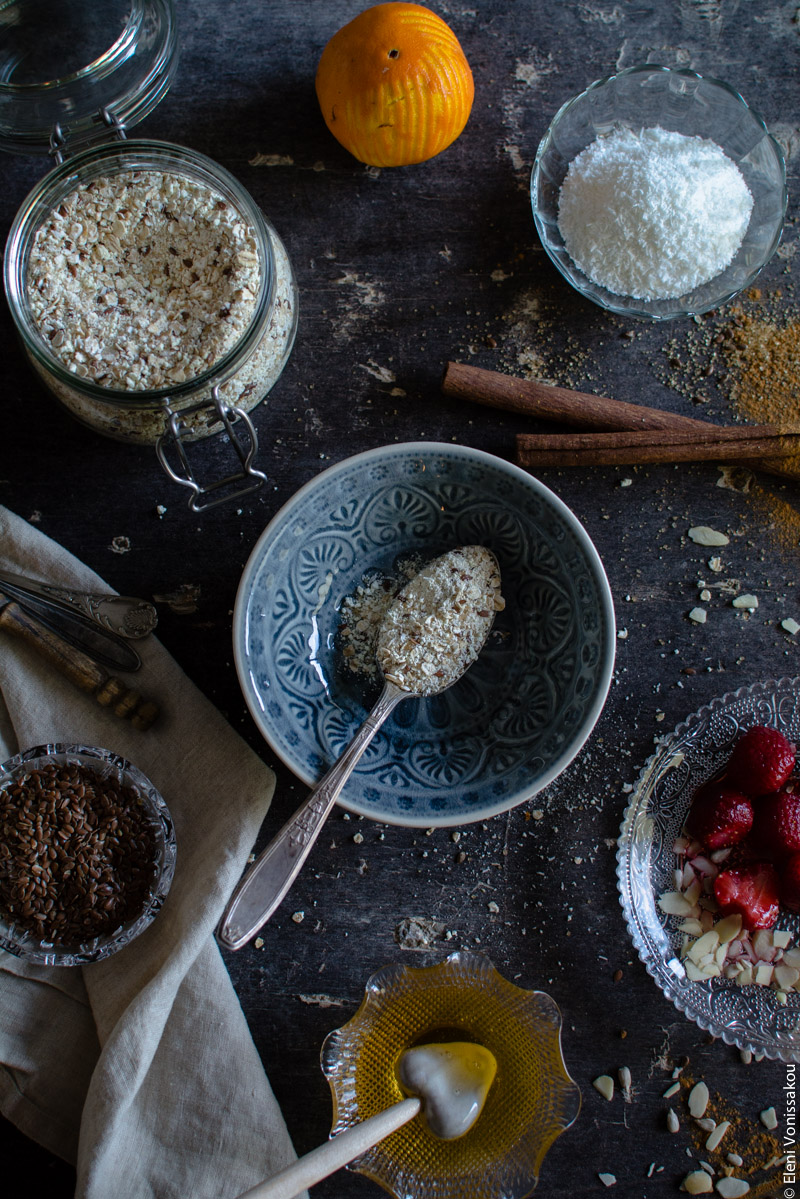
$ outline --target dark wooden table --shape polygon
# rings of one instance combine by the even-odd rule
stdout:
[[[448,151],[427,164],[396,170],[366,170],[333,140],[321,120],[312,83],[326,39],[363,7],[358,3],[180,1],[182,57],[175,87],[137,133],[190,145],[226,165],[251,191],[285,240],[299,279],[301,314],[296,347],[284,375],[255,415],[268,482],[256,498],[197,517],[161,472],[153,452],[123,446],[86,431],[60,410],[24,364],[5,306],[2,314],[3,410],[0,500],[79,556],[122,592],[166,595],[186,586],[196,591],[196,610],[182,615],[162,604],[159,636],[193,680],[276,770],[280,783],[261,840],[272,834],[303,797],[304,787],[274,760],[246,712],[231,658],[231,611],[243,563],[268,520],[297,489],[330,463],[382,443],[420,439],[456,441],[513,459],[515,433],[534,426],[525,419],[442,398],[439,384],[445,361],[455,359],[724,422],[736,419],[727,372],[707,363],[713,336],[736,319],[732,305],[705,320],[650,327],[610,317],[569,290],[540,248],[531,217],[528,180],[537,145],[556,109],[593,79],[641,61],[675,64],[719,76],[743,92],[790,149],[796,150],[800,109],[797,85],[798,21],[791,4],[687,0],[679,4],[499,2],[438,7],[457,32],[475,73],[476,101],[466,132]],[[254,945],[226,960],[299,1153],[327,1137],[332,1107],[318,1061],[322,1038],[354,1013],[370,973],[390,961],[428,965],[458,947],[481,949],[508,979],[549,992],[564,1012],[564,1056],[584,1095],[580,1120],[550,1151],[540,1176],[540,1196],[599,1194],[599,1171],[616,1174],[618,1195],[674,1195],[698,1144],[685,1123],[677,1136],[666,1132],[664,1092],[679,1065],[737,1114],[743,1138],[765,1134],[758,1113],[772,1105],[783,1120],[786,1066],[768,1060],[745,1065],[736,1049],[712,1040],[664,999],[635,955],[622,919],[615,882],[615,843],[628,792],[657,738],[711,698],[760,679],[797,674],[798,643],[779,624],[800,613],[796,584],[800,551],[787,514],[800,496],[795,487],[762,477],[748,493],[720,487],[715,465],[541,471],[541,477],[582,520],[605,562],[617,608],[617,665],[608,703],[589,743],[563,776],[527,805],[459,832],[382,828],[336,813],[288,901]],[[797,206],[792,193],[783,246],[743,305],[755,318],[793,313]],[[24,1165],[22,1194],[70,1195],[72,1172],[3,1125],[4,1160]],[[42,159],[4,161],[0,227],[6,231],[22,198],[46,168]],[[705,626],[688,621],[701,579],[730,580],[760,600],[753,614],[735,611],[724,588],[713,590]],[[729,532],[722,575],[709,575],[707,550],[688,539],[687,529],[701,523]],[[397,926],[411,916],[439,922],[449,935],[416,952],[400,946]],[[632,1071],[632,1102],[602,1100],[591,1080],[626,1065]],[[322,1197],[378,1194],[376,1184],[343,1172],[314,1190]],[[753,1194],[782,1196],[778,1171],[752,1174]],[[201,449],[212,470],[223,450],[209,441]],[[746,1164],[768,1160],[763,1135]],[[129,553],[110,551],[117,537],[129,538]],[[797,179],[796,159],[789,157],[790,194]]]

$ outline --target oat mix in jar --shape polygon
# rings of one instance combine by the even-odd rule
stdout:
[[[141,119],[166,92],[174,64],[174,17],[170,0],[130,0],[125,32],[87,70],[105,91],[84,88],[84,70],[58,80],[52,92],[26,78],[25,88],[0,80],[0,146],[26,153],[48,145],[58,163],[29,194],[11,227],[5,254],[5,289],[24,351],[38,376],[70,413],[89,428],[120,441],[155,446],[165,472],[192,490],[191,506],[199,509],[258,487],[264,477],[253,465],[258,439],[248,414],[273,388],[291,353],[297,326],[297,287],[284,243],[246,189],[218,163],[190,149],[160,141],[127,138],[125,125]],[[242,470],[204,487],[196,482],[184,444],[226,430]],[[130,78],[128,44],[139,28],[151,31],[157,15],[161,20],[162,59],[142,61],[143,79]],[[15,37],[35,36],[41,6],[22,0]],[[51,107],[43,117],[38,105],[36,127],[22,128],[29,112],[15,103],[33,88]],[[86,26],[97,43],[99,10],[89,5]],[[21,132],[16,142],[6,117],[10,111]],[[209,494],[225,486],[228,494],[209,500]],[[110,68],[119,49],[119,78]],[[0,64],[6,53],[0,35]]]

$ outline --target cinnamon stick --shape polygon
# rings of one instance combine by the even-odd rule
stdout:
[[[443,393],[453,398],[472,401],[496,408],[585,428],[609,431],[661,430],[667,432],[691,432],[698,436],[725,431],[728,427],[670,412],[530,380],[518,378],[461,363],[447,362],[442,384]],[[740,464],[796,481],[800,475],[800,465],[783,455],[785,450],[770,446],[769,454],[743,460]],[[719,454],[709,453],[708,458],[719,460]],[[666,456],[655,461],[677,461]],[[735,428],[753,429],[746,425]]]
[[[711,460],[742,463],[759,457],[800,455],[800,426],[757,425],[724,427],[707,424],[704,430],[647,430],[561,434],[521,434],[517,436],[517,462],[524,467],[545,466],[567,467],[572,466],[625,465],[703,461]]]

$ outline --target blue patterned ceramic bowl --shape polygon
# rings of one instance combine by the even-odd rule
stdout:
[[[234,654],[240,683],[253,718],[272,749],[305,783],[314,784],[346,747],[379,692],[345,667],[337,642],[340,605],[370,571],[391,572],[398,559],[415,553],[428,560],[460,544],[484,544],[498,557],[506,603],[478,660],[459,682],[439,696],[402,702],[368,749],[338,802],[348,810],[385,822],[420,827],[461,824],[486,818],[532,797],[562,771],[582,747],[603,707],[612,674],[615,642],[612,599],[602,563],[582,525],[553,493],[522,469],[481,451],[451,444],[407,443],[374,449],[340,462],[306,484],[276,515],[256,543],[239,584],[233,623]]]

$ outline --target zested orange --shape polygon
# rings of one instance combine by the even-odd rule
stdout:
[[[455,34],[441,18],[424,6],[397,0],[370,7],[341,29],[327,43],[320,60],[316,77],[317,95],[326,124],[339,142],[363,163],[380,167],[400,166],[425,161],[440,153],[460,135],[470,114],[474,96],[472,72]]]

